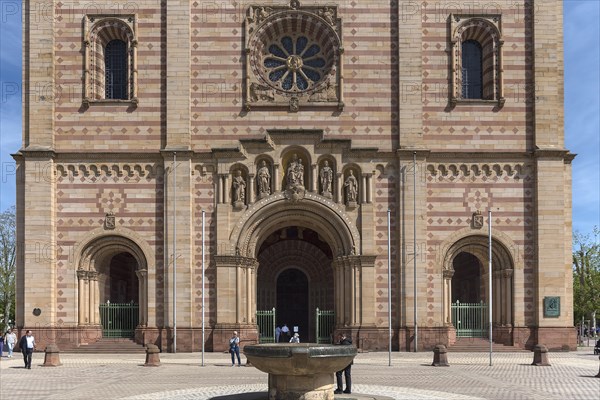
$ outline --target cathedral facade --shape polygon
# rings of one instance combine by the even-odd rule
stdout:
[[[487,337],[491,328],[494,342],[526,349],[542,343],[553,349],[575,349],[571,262],[571,162],[574,156],[564,149],[562,0],[477,2],[344,0],[335,2],[298,0],[230,1],[139,0],[134,2],[55,0],[24,0],[24,128],[22,148],[17,152],[17,324],[19,329],[34,329],[39,343],[57,343],[60,348],[81,347],[109,337],[131,337],[139,344],[155,343],[164,351],[224,350],[233,329],[241,333],[242,344],[272,341],[276,324],[298,330],[303,342],[327,341],[336,331],[347,331],[362,350],[387,350],[390,328],[393,350],[427,350],[440,343],[451,346],[463,337]]]

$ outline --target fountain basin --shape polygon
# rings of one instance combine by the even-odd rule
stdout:
[[[258,369],[269,374],[269,400],[334,400],[334,373],[343,369],[352,362],[357,353],[357,349],[353,346],[348,346],[308,343],[279,343],[273,344],[248,345],[244,347],[244,353],[250,363]]]

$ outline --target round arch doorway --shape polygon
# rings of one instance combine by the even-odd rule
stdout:
[[[309,324],[309,287],[308,278],[305,273],[296,268],[290,268],[283,271],[277,278],[277,300],[276,304],[277,316],[277,325],[280,326],[287,324],[292,335],[297,330],[306,341],[310,335],[307,331]],[[281,341],[289,341],[289,337],[285,338],[281,338]]]
[[[293,226],[276,230],[269,235],[261,245],[258,256],[257,285],[257,310],[267,310],[276,309],[276,323],[280,326],[287,324],[293,334],[293,326],[298,326],[301,342],[316,342],[316,309],[325,310],[334,310],[334,276],[332,264],[332,252],[330,246],[322,239],[318,233],[306,227]]]

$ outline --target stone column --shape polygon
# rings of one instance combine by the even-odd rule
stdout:
[[[444,299],[443,320],[445,325],[452,325],[451,314],[452,292],[452,285],[451,285],[453,274],[454,276],[454,270],[445,269],[443,272],[444,288],[443,286],[444,294]]]
[[[225,202],[224,197],[224,186],[223,182],[224,178],[223,175],[219,174],[217,178],[217,194],[218,198],[217,203],[222,204]]]
[[[139,326],[147,326],[147,311],[148,307],[147,288],[147,270],[137,270],[136,274],[138,278],[139,286],[138,297],[139,295]]]
[[[344,320],[343,314],[344,306],[344,300],[345,298],[344,293],[343,270],[342,264],[339,258],[332,261],[332,267],[334,270],[334,283],[335,319],[336,319],[335,324],[337,326],[343,326]]]
[[[87,275],[87,271],[81,270],[77,270],[78,286],[78,325],[82,325],[86,322],[86,318],[85,311],[86,311],[85,304],[85,291],[84,289],[86,285],[85,279]]]
[[[231,204],[230,197],[230,190],[231,186],[230,181],[230,175],[228,174],[224,174],[223,176],[223,180],[224,184],[223,185],[224,189],[223,198],[223,203],[227,204]]]
[[[503,308],[502,304],[504,296],[503,292],[502,277],[502,271],[493,271],[493,308],[493,322],[497,324],[503,324]]]
[[[365,204],[367,201],[367,178],[365,173],[361,177],[361,187],[359,188],[360,202],[361,204]]]
[[[99,315],[99,299],[98,276],[98,271],[88,271],[88,290],[89,320],[90,325],[98,325],[100,320]]]
[[[512,284],[512,279],[513,269],[506,269],[502,271],[503,275],[504,287],[504,299],[503,304],[504,310],[503,314],[504,318],[503,323],[508,326],[513,326],[512,315],[512,305],[513,301]]]
[[[344,203],[343,192],[342,193],[343,185],[343,173],[339,172],[337,174],[337,181],[335,189],[337,194],[337,203],[342,204]]]
[[[373,183],[372,176],[374,176],[371,173],[367,174],[367,183],[365,187],[365,191],[367,192],[367,200],[366,198],[367,203],[371,204],[373,201]]]
[[[311,164],[311,174],[310,191],[313,192],[317,193],[318,191],[318,164]]]
[[[281,185],[280,168],[280,164],[278,163],[274,163],[273,166],[273,172],[272,181],[273,193],[282,191]]]
[[[247,184],[248,191],[247,202],[245,202],[249,205],[253,203],[254,203],[255,197],[254,189],[255,187],[255,175],[253,174],[249,174],[248,177],[248,186]]]

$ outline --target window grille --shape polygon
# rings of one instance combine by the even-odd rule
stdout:
[[[127,69],[127,47],[126,43],[120,40],[112,40],[105,46],[105,99],[117,99],[124,100],[128,99],[128,81],[127,77],[128,73]]]
[[[481,45],[476,41],[472,40],[468,40],[462,43],[462,98],[467,99],[483,99],[483,79],[482,56],[482,50]]]

